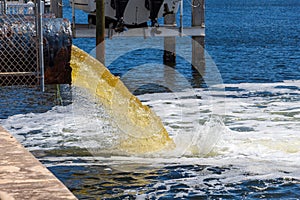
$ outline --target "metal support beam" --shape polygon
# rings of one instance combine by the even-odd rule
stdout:
[[[75,14],[75,1],[73,0],[72,3],[72,26],[71,24],[72,30],[72,37],[74,37],[75,39],[76,33],[76,27],[75,23],[76,25]]]
[[[44,56],[43,51],[44,53],[43,44],[43,22],[42,24],[43,14],[42,12],[43,8],[42,9],[43,3],[42,5],[41,0],[38,0],[38,6],[37,11],[38,9],[37,15],[38,15],[36,28],[37,28],[39,47],[39,63],[40,79],[40,83],[41,89],[44,93],[45,89],[45,87],[44,64]]]
[[[6,0],[4,0],[3,3],[3,13],[6,14]]]

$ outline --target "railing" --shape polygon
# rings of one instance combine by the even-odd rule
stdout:
[[[10,15],[16,14],[33,15],[34,15],[34,10],[35,6],[33,2],[29,1],[28,3],[11,2],[8,2],[7,1],[5,11],[6,9],[6,14],[12,14]]]

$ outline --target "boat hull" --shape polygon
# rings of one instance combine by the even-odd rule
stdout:
[[[134,26],[138,26],[145,23],[149,20],[150,12],[145,6],[145,1],[143,0],[129,0],[129,1],[125,10],[124,16],[124,20],[125,24]],[[88,13],[92,16],[94,16],[96,12],[96,5],[95,0],[74,0],[74,7],[77,9],[83,10],[84,12]],[[169,12],[177,13],[179,6],[179,0],[165,0],[159,11],[158,16],[158,18],[162,17]],[[111,5],[111,0],[105,0],[105,12],[106,18],[108,18],[112,20],[112,21],[116,20],[115,14],[115,10]],[[69,1],[72,7],[73,0]],[[92,21],[91,19],[90,24]]]

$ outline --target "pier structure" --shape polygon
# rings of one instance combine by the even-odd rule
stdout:
[[[132,28],[129,26],[127,31],[121,33],[117,32],[112,28],[114,26],[107,24],[102,24],[107,22],[103,5],[107,1],[103,0],[96,1],[98,5],[103,7],[97,7],[96,14],[98,23],[95,25],[91,23],[83,24],[77,24],[75,17],[75,4],[76,0],[71,1],[72,11],[72,32],[74,38],[95,38],[104,37],[112,39],[119,37],[141,37],[145,38],[152,37],[164,37],[164,50],[165,48],[163,59],[165,64],[169,66],[176,66],[176,37],[183,36],[187,36],[192,37],[192,62],[193,68],[198,70],[200,73],[204,73],[205,65],[204,51],[205,37],[205,0],[191,0],[192,23],[192,27],[183,27],[183,0],[180,3],[180,24],[176,25],[176,17],[177,13],[166,13],[164,16],[164,24],[157,27],[136,27]],[[97,55],[101,55],[99,60],[103,62],[104,61],[105,49],[103,44],[102,46],[98,51]],[[100,42],[104,40],[97,40],[96,46]],[[94,21],[92,19],[88,22]]]

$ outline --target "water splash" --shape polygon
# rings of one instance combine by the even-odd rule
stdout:
[[[206,122],[205,122],[203,126],[198,125],[197,131],[195,135],[194,134],[194,138],[190,144],[189,148],[185,151],[185,156],[190,156],[194,157],[196,156],[200,157],[209,156],[215,156],[213,150],[215,146],[221,139],[223,134],[224,134],[229,131],[228,130],[220,117],[214,116],[213,116]]]

